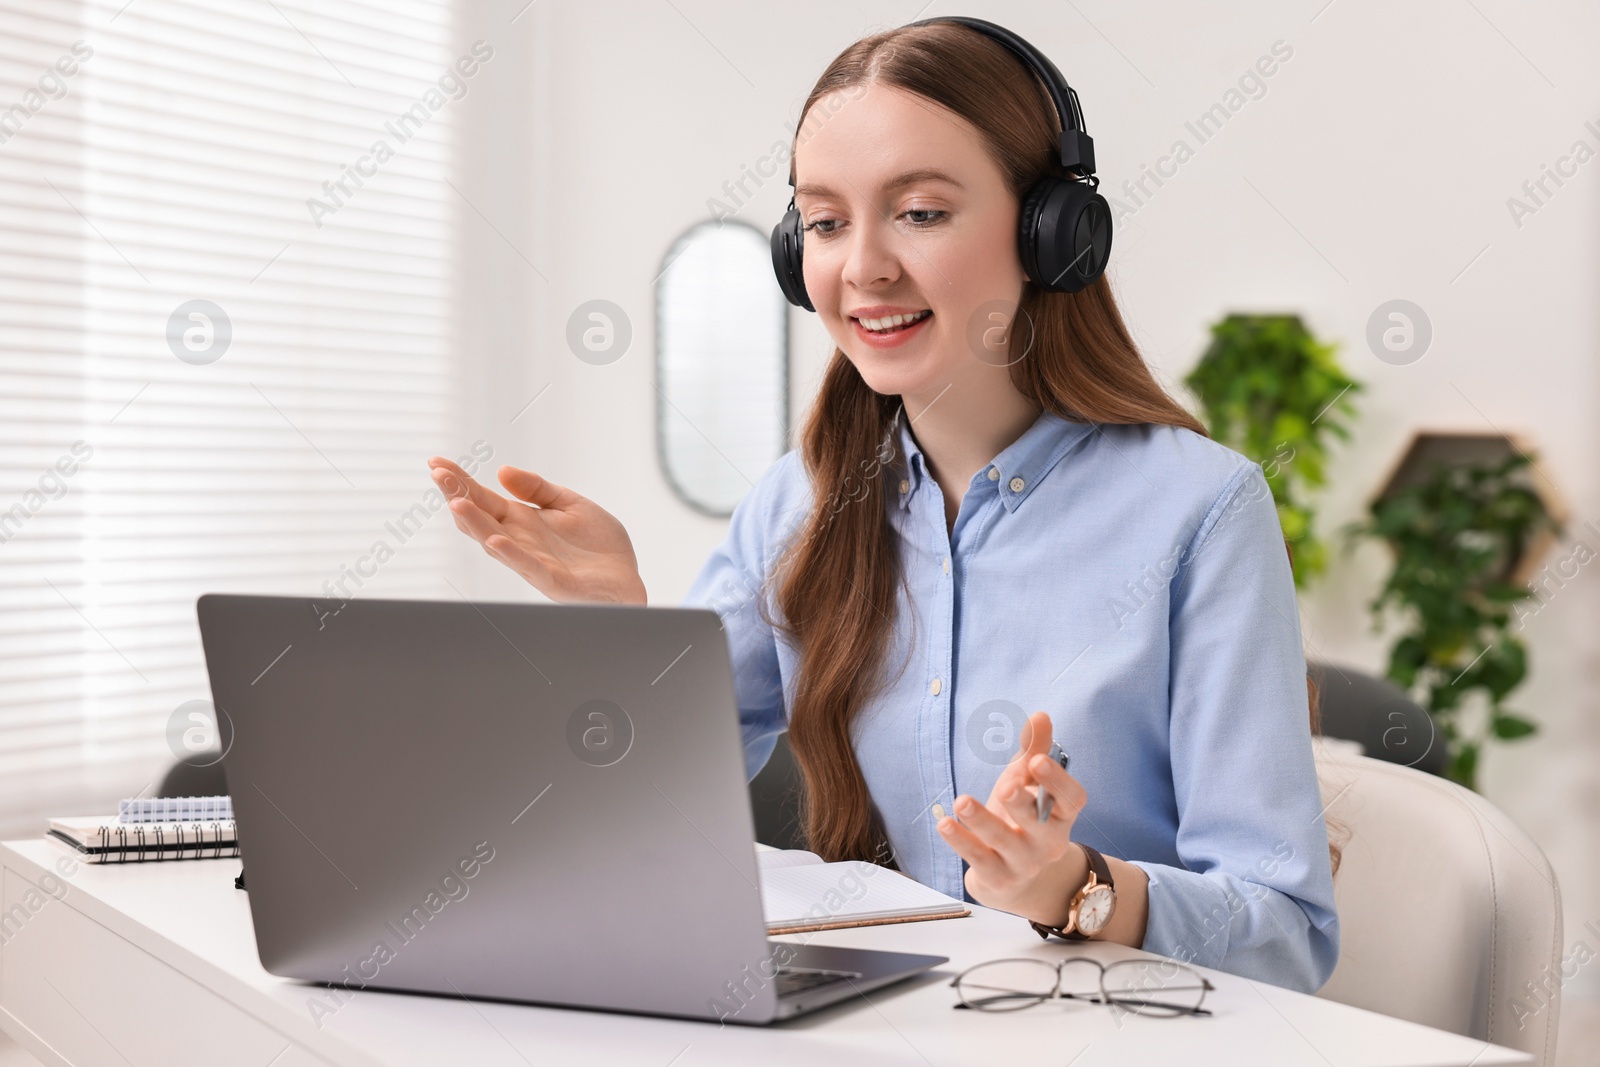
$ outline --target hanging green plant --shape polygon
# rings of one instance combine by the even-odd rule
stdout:
[[[1201,401],[1201,416],[1213,438],[1261,464],[1274,498],[1285,538],[1290,544],[1295,587],[1305,589],[1327,566],[1328,547],[1314,534],[1315,511],[1309,500],[1325,484],[1329,439],[1349,440],[1348,421],[1356,415],[1352,397],[1364,387],[1344,374],[1335,356],[1337,345],[1319,342],[1296,315],[1231,315],[1211,327],[1212,341],[1185,383]]]
[[[1511,580],[1530,543],[1542,530],[1559,536],[1563,528],[1528,482],[1532,458],[1517,450],[1499,463],[1470,465],[1439,464],[1421,482],[1384,494],[1370,506],[1368,520],[1346,526],[1347,536],[1380,538],[1395,549],[1395,565],[1379,595],[1370,603],[1375,631],[1381,631],[1388,609],[1399,619],[1400,633],[1391,649],[1387,676],[1424,704],[1445,739],[1449,756],[1447,777],[1474,790],[1481,749],[1492,739],[1511,741],[1536,733],[1537,724],[1505,707],[1505,699],[1525,678],[1528,667],[1527,646],[1510,630],[1517,604],[1535,596],[1529,587]],[[1468,728],[1462,710],[1474,693],[1481,693],[1488,712],[1480,728]]]

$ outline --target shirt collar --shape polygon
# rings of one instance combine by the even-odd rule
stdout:
[[[1045,410],[1027,430],[990,462],[973,475],[968,487],[994,486],[1007,510],[1014,512],[1061,459],[1096,426],[1092,423],[1066,419]],[[901,508],[908,508],[910,499],[928,478],[925,458],[911,431],[903,405],[896,414],[896,430],[901,451],[907,458],[906,490],[897,494]]]

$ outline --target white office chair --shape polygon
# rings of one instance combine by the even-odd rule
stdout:
[[[1327,816],[1350,831],[1334,886],[1341,927],[1341,954],[1335,972],[1317,996],[1528,1052],[1543,1067],[1553,1064],[1559,1013],[1562,907],[1556,876],[1538,845],[1482,796],[1442,778],[1333,747],[1318,747],[1317,764]]]

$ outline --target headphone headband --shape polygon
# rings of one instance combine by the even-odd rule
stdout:
[[[1061,166],[1081,177],[1091,177],[1095,170],[1093,140],[1087,133],[1077,95],[1051,60],[1028,42],[1008,29],[985,20],[962,16],[945,16],[919,20],[908,25],[919,26],[941,23],[959,24],[989,37],[1009,50],[1036,74],[1045,87],[1052,101],[1062,130],[1059,143]]]

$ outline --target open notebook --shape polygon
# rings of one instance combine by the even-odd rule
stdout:
[[[815,853],[799,850],[778,850],[762,845],[756,845],[764,912],[769,934],[786,934],[847,927],[959,917],[971,914],[968,905],[890,869],[862,861],[825,863]]]

